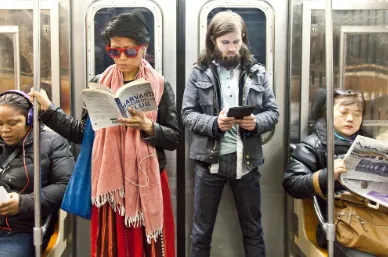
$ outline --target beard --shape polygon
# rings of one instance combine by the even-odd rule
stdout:
[[[233,51],[235,52],[224,52],[220,51],[216,44],[214,51],[213,56],[214,54],[214,60],[221,66],[227,69],[233,69],[237,67],[240,64],[241,60],[241,56],[240,51],[241,53],[241,47],[239,52]],[[234,55],[229,55],[229,54],[233,54]]]

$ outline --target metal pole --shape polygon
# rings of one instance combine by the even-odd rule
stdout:
[[[40,126],[39,117],[40,107],[36,98],[35,97],[34,102],[33,129],[34,128],[33,134],[34,138],[34,206],[35,214],[34,218],[35,222],[35,226],[33,232],[36,257],[41,257],[41,249],[43,234],[42,236],[41,217],[40,191],[41,187],[40,166]],[[40,26],[40,0],[34,0],[33,11],[33,47],[34,73],[33,78],[34,90],[40,92]]]
[[[18,26],[18,31],[13,35],[14,53],[14,66],[15,82],[15,86],[17,90],[20,90],[21,88],[21,77],[20,58],[20,53],[19,34],[19,28]]]
[[[333,32],[332,9],[332,0],[326,0],[325,19],[325,36],[326,58],[326,82],[327,96],[326,100],[327,106],[327,146],[328,158],[327,162],[328,176],[328,221],[327,228],[328,252],[328,257],[333,257],[334,255],[335,228],[334,223],[334,164],[333,160],[334,156],[334,143],[333,139],[334,135],[333,122],[334,117],[333,112]]]

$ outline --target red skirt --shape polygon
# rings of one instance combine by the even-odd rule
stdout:
[[[175,257],[175,246],[174,223],[170,193],[166,171],[161,172],[161,183],[163,199],[164,217],[163,232],[156,242],[153,239],[151,244],[147,244],[144,227],[134,228],[127,228],[124,224],[124,217],[119,215],[113,211],[108,203],[100,208],[92,206],[91,237],[91,256],[94,257]]]

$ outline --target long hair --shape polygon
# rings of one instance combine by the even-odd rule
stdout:
[[[205,48],[199,57],[198,56],[197,64],[204,67],[208,66],[214,59],[215,45],[213,42],[219,37],[238,30],[240,29],[242,34],[242,45],[240,50],[241,58],[241,66],[244,67],[249,66],[255,63],[255,60],[251,54],[248,49],[249,44],[248,37],[247,28],[245,23],[241,16],[236,13],[229,10],[217,13],[213,18],[208,26],[206,37],[206,44]]]

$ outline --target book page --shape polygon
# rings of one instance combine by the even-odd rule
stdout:
[[[123,110],[127,111],[129,107],[130,108],[134,108],[136,110],[144,112],[155,110],[157,110],[157,106],[152,88],[149,82],[143,79],[139,81],[134,81],[130,83],[125,85],[116,92],[116,97],[118,97],[122,106]]]
[[[87,107],[92,126],[94,131],[104,128],[112,126],[117,126],[122,124],[117,122],[117,118],[122,117],[119,109],[112,95],[107,92],[91,89],[83,89],[82,93],[85,103]]]
[[[0,203],[8,202],[10,199],[8,193],[3,186],[0,186]]]
[[[90,90],[91,89],[95,89],[105,91],[110,93],[110,94],[114,95],[114,92],[109,88],[103,85],[98,83],[90,82],[88,85]]]

